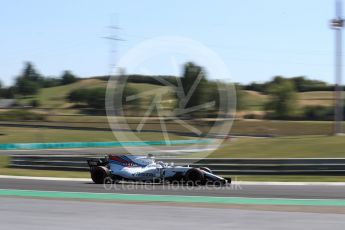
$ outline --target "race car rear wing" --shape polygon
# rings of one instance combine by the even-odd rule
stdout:
[[[106,166],[108,163],[108,159],[104,158],[91,158],[93,159],[88,159],[87,162],[89,167],[92,168],[90,167],[102,166]]]

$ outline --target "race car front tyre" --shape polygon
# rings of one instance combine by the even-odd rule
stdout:
[[[185,175],[185,178],[187,185],[191,185],[195,186],[196,185],[200,185],[204,184],[205,180],[204,175],[198,168],[192,168],[187,171]]]
[[[99,184],[111,183],[110,182],[110,173],[108,169],[106,167],[102,166],[95,166],[97,167],[92,167],[90,171],[91,175],[91,179],[92,179],[94,183]]]

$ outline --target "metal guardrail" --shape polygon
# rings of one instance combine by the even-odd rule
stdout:
[[[321,158],[287,158],[283,159],[279,158],[240,159],[218,158],[197,159],[195,158],[156,158],[156,160],[160,160],[166,162],[174,162],[175,165],[188,165],[198,167],[208,167],[215,173],[221,175],[345,175],[345,158],[329,158],[325,159]],[[95,158],[95,156],[85,155],[13,155],[11,158],[10,167],[20,168],[41,169],[49,170],[88,171],[89,169],[86,160],[91,158]]]

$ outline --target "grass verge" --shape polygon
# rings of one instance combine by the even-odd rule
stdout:
[[[212,153],[209,157],[216,158],[345,158],[345,137],[341,136],[293,136],[291,137],[267,138],[240,138],[225,142],[221,147]]]
[[[59,142],[84,142],[113,141],[117,140],[111,131],[85,130],[76,128],[72,129],[56,128],[44,128],[22,127],[16,127],[2,126],[0,130],[0,143],[36,143]],[[151,141],[164,140],[164,137],[162,133],[150,132],[142,132],[140,133],[136,133],[137,137],[145,141]],[[187,136],[180,136],[172,134],[169,134],[169,138],[172,140],[179,140],[194,139]],[[116,133],[124,135],[128,135],[128,132],[120,131]],[[127,141],[134,141],[131,136],[127,136]]]

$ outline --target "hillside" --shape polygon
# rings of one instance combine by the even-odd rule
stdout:
[[[334,93],[331,91],[314,91],[310,92],[301,92],[297,93],[298,97],[299,106],[332,106],[333,104],[333,99]],[[264,105],[267,101],[269,97],[269,96],[263,94],[259,92],[247,90],[245,90],[244,99],[247,109],[247,110],[254,111],[262,111]],[[345,98],[345,95],[342,96]]]
[[[37,95],[32,96],[18,99],[19,103],[24,104],[29,104],[33,100],[38,100],[40,105],[39,105],[38,109],[47,109],[51,111],[67,113],[76,113],[80,110],[73,108],[73,104],[66,100],[67,95],[74,90],[79,89],[101,88],[105,88],[107,85],[107,81],[96,79],[89,79],[81,80],[71,84],[54,87],[46,88],[42,88]],[[139,93],[146,92],[152,90],[163,90],[163,94],[168,93],[168,87],[153,85],[154,84],[138,83],[129,83],[128,86],[134,89]]]
[[[38,100],[40,104],[39,108],[66,114],[74,114],[79,112],[79,109],[75,109],[71,103],[66,100],[66,96],[72,91],[76,89],[89,88],[106,87],[107,81],[91,78],[89,79],[85,79],[71,84],[41,89],[37,95],[24,98],[17,100],[22,104],[29,104],[33,100]],[[298,106],[313,106],[317,105],[326,106],[333,106],[333,92],[329,91],[314,91],[312,92],[302,92],[298,93]],[[248,90],[244,90],[243,100],[245,104],[246,111],[263,111],[264,105],[270,97],[268,96],[256,91]],[[167,94],[169,87],[165,86],[161,86],[145,83],[129,83],[128,85],[136,90],[139,94],[145,92],[153,90],[163,90],[163,94],[165,95],[164,101],[167,103],[173,103],[174,99],[171,95]],[[148,104],[149,98],[147,94],[141,94],[147,98],[143,101],[146,107]]]
[[[106,81],[104,81],[96,79],[86,79],[71,84],[54,87],[46,88],[42,88],[37,95],[29,97],[27,97],[24,99],[20,99],[21,104],[22,103],[26,103],[32,100],[39,100],[40,104],[40,108],[65,108],[69,106],[69,102],[65,100],[66,96],[72,91],[76,89],[85,88],[90,88],[105,87],[106,85]]]

